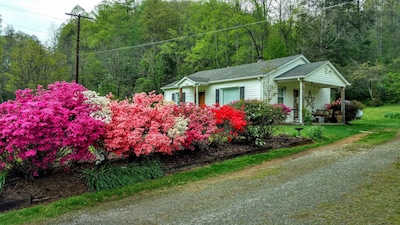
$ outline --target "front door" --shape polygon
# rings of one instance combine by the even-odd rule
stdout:
[[[204,106],[205,104],[205,92],[199,92],[199,106]]]

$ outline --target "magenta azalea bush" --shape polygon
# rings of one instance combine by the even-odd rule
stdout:
[[[90,116],[97,108],[85,103],[86,99],[82,92],[88,90],[77,83],[58,82],[48,86],[47,90],[40,86],[35,90],[28,89],[16,91],[16,100],[0,104],[0,162],[1,160],[0,170],[6,168],[20,170],[31,174],[36,175],[38,171],[57,165],[65,165],[69,162],[92,159],[93,155],[88,151],[88,147],[98,141],[104,132],[104,123]]]

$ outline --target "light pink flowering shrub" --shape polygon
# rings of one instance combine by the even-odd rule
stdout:
[[[0,161],[5,163],[11,168],[36,175],[38,170],[49,168],[56,163],[61,165],[67,162],[92,159],[93,155],[88,151],[88,147],[96,142],[101,137],[104,132],[104,123],[89,116],[95,109],[88,104],[84,103],[85,99],[82,92],[87,89],[77,83],[58,82],[48,86],[47,90],[39,85],[36,91],[30,89],[20,90],[16,92],[16,100],[0,104]]]
[[[171,155],[173,151],[182,149],[182,144],[185,139],[183,132],[187,128],[179,129],[174,125],[179,121],[173,113],[174,109],[174,104],[163,102],[163,96],[152,92],[148,94],[142,93],[133,95],[133,101],[126,100],[120,101],[114,101],[111,103],[112,119],[110,123],[106,125],[105,130],[106,130],[104,142],[106,147],[106,151],[120,155],[128,156],[134,153],[136,156],[147,155],[154,152],[159,152]],[[170,129],[174,129],[173,133]]]
[[[179,106],[175,106],[174,113],[179,116],[179,115],[189,119],[188,122],[188,127],[185,133],[185,140],[182,144],[184,148],[193,150],[196,146],[200,145],[209,144],[209,137],[216,132],[217,128],[212,109],[207,106],[199,107],[192,103],[184,103]]]

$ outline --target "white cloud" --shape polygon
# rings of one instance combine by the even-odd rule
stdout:
[[[67,21],[71,17],[64,13],[70,13],[73,8],[78,5],[85,9],[86,12],[91,12],[97,4],[101,3],[101,0],[7,0],[4,2],[0,2],[0,13],[2,20],[1,26],[2,24],[3,29],[8,25],[12,25],[15,29],[38,37],[43,42],[49,40],[53,32],[54,28],[58,28],[62,23]]]

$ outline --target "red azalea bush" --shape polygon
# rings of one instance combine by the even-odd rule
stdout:
[[[88,147],[93,144],[100,138],[104,131],[103,127],[104,125],[101,121],[93,119],[90,115],[96,109],[85,103],[85,98],[82,93],[87,89],[77,83],[58,82],[48,86],[47,90],[39,85],[36,91],[30,89],[20,90],[16,92],[16,100],[0,104],[0,160],[3,162],[1,167],[11,169],[19,170],[28,174],[37,175],[38,170],[45,169],[60,164],[64,164],[67,162],[92,159],[93,155],[88,151]]]
[[[115,101],[111,103],[112,118],[111,122],[104,127],[106,131],[104,141],[106,147],[106,151],[120,155],[128,156],[132,154],[139,156],[143,154],[147,155],[154,152],[158,152],[170,154],[175,150],[181,150],[185,139],[184,133],[187,129],[187,119],[174,116],[174,104],[163,102],[163,96],[152,92],[147,95],[146,93],[135,94],[132,101],[127,100],[119,101]]]
[[[174,110],[175,116],[183,116],[184,118],[188,118],[188,124],[186,132],[184,133],[185,137],[185,141],[181,144],[184,148],[193,150],[196,146],[201,146],[209,143],[209,138],[217,129],[216,125],[211,108],[207,106],[201,107],[197,106],[192,103],[183,103],[179,106],[175,106]]]
[[[229,105],[225,105],[221,106],[217,105],[212,109],[216,125],[218,128],[217,132],[217,136],[222,137],[227,137],[229,142],[231,141],[239,136],[239,134],[245,131],[246,123],[247,125],[246,118],[246,113],[239,109],[233,107]]]

